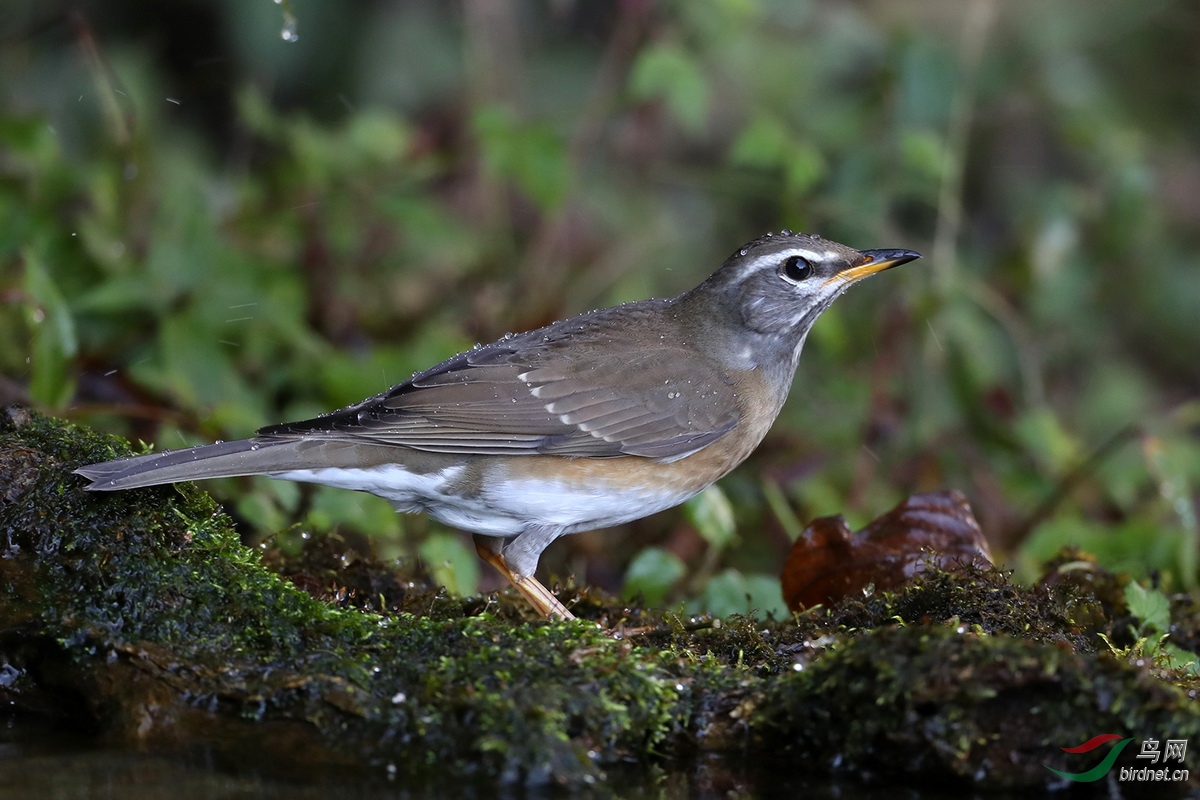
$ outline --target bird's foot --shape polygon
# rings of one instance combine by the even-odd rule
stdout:
[[[533,576],[518,575],[511,569],[502,553],[496,551],[489,545],[493,540],[489,537],[475,536],[476,551],[481,558],[491,565],[513,585],[540,614],[547,619],[573,620],[577,618],[563,605],[560,600]]]

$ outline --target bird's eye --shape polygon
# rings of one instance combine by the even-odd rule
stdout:
[[[805,280],[811,276],[813,269],[811,263],[803,257],[794,255],[788,258],[784,263],[782,273],[789,280],[797,283]]]

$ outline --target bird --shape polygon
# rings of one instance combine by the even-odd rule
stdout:
[[[249,438],[125,458],[78,468],[91,491],[103,492],[214,478],[255,475],[331,486],[381,495],[400,512],[423,512],[446,525],[472,533],[477,552],[547,619],[575,617],[534,575],[543,550],[560,536],[627,523],[680,504],[706,489],[743,462],[765,437],[789,395],[803,345],[816,319],[850,286],[866,277],[922,257],[907,249],[858,250],[814,235],[784,231],[763,235],[739,248],[699,285],[675,297],[642,300],[584,313],[464,351],[371,398],[312,419],[267,426]]]

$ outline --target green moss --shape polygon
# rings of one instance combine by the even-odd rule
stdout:
[[[337,651],[332,642],[365,641],[374,634],[378,621],[367,615],[338,613],[262,567],[258,552],[241,544],[228,519],[209,497],[192,486],[160,488],[101,496],[80,492],[80,479],[70,473],[76,466],[129,454],[113,447],[112,440],[31,414],[20,430],[21,449],[5,449],[4,477],[22,474],[35,479],[2,507],[4,526],[9,533],[8,552],[36,557],[36,574],[45,618],[59,620],[63,637],[108,633],[119,638],[123,631],[176,649],[188,659],[217,658],[220,664],[245,655],[251,659],[269,645],[278,658]]]
[[[1142,737],[1194,738],[1200,734],[1200,718],[1192,696],[1106,654],[1075,653],[1058,645],[1001,635],[982,635],[963,625],[884,628],[864,633],[836,648],[810,666],[773,684],[764,694],[753,729],[757,741],[753,751],[769,762],[787,762],[854,776],[903,774],[933,782],[951,780],[1000,787],[1034,786],[1050,777],[1045,764],[1070,772],[1083,771],[1060,750],[1082,743],[1102,732],[1118,731]]]

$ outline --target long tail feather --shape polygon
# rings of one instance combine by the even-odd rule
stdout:
[[[109,491],[144,487],[193,480],[264,474],[297,468],[297,453],[318,443],[301,439],[252,438],[126,458],[82,467],[74,472],[94,481],[87,489],[93,491]]]

